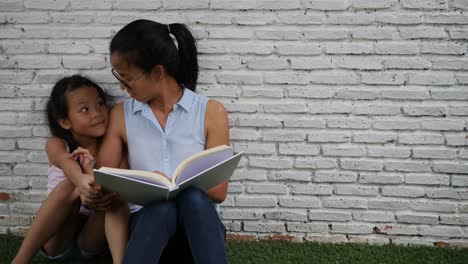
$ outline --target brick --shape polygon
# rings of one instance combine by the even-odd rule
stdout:
[[[347,133],[331,133],[319,132],[315,132],[313,133],[309,133],[307,134],[307,138],[308,142],[321,143],[343,143],[350,142],[350,140],[351,136]]]
[[[468,225],[468,217],[458,216],[441,216],[440,218],[440,222],[441,224],[454,225],[464,225],[464,226]]]
[[[408,172],[426,172],[431,170],[431,167],[429,162],[425,162],[425,161],[421,162],[413,161],[414,162],[408,161],[410,162],[400,161],[388,161],[386,162],[385,163],[385,170],[391,171]]]
[[[422,201],[420,202],[416,201],[411,203],[411,209],[418,211],[435,212],[452,213],[456,212],[457,208],[457,205],[453,203],[442,202],[430,201]]]
[[[414,149],[412,150],[413,154],[412,153],[413,158],[418,158],[437,159],[455,159],[457,156],[457,152],[456,150],[438,149]]]
[[[326,125],[330,128],[336,128],[355,129],[366,129],[370,128],[370,122],[368,119],[362,118],[351,118],[347,119],[329,119]]]
[[[237,206],[246,207],[274,207],[278,204],[276,198],[272,197],[264,196],[260,197],[256,196],[247,197],[249,196],[238,196],[235,198],[235,202]]]
[[[259,105],[264,108],[263,109],[265,113],[306,113],[308,110],[306,105],[301,103],[297,103],[284,101],[285,102],[281,102],[270,104],[263,104]]]
[[[468,30],[464,29],[449,29],[448,31],[451,39],[466,39],[468,38],[467,35]]]
[[[295,25],[297,24],[301,25],[320,24],[324,23],[324,22],[326,18],[325,14],[321,13],[308,13],[300,12],[302,11],[291,13],[293,12],[286,12],[284,11],[279,14],[276,15],[276,19],[284,24],[291,24]]]
[[[353,212],[353,219],[358,221],[369,222],[395,222],[395,217],[393,213],[389,212]]]
[[[328,233],[329,228],[327,224],[309,223],[287,223],[287,231],[292,232],[296,232],[315,233]]]
[[[216,78],[219,83],[232,84],[230,83],[237,84],[261,84],[262,82],[262,76],[256,73],[250,73],[244,72],[246,73],[225,73],[215,74]]]
[[[339,198],[334,197],[330,198],[323,198],[322,203],[324,208],[332,208],[351,209],[366,209],[367,207],[367,200],[363,200],[346,198]]]
[[[451,14],[428,14],[424,15],[424,18],[426,23],[437,24],[468,24],[468,17],[464,15],[462,15],[450,13]]]
[[[383,9],[390,8],[394,7],[397,3],[399,1],[395,0],[376,0],[372,1],[366,0],[352,0],[351,5],[354,9]]]
[[[395,142],[397,137],[397,135],[393,134],[377,133],[373,133],[371,134],[354,134],[353,138],[353,142],[358,143],[382,143]]]
[[[289,64],[287,60],[286,59],[268,58],[262,59],[264,58],[256,58],[254,59],[247,59],[245,63],[249,69],[260,70],[270,70],[281,69],[285,69],[289,68]]]
[[[244,25],[268,25],[274,22],[276,17],[265,13],[255,13],[251,12],[253,13],[245,14],[233,17],[232,20],[235,24]],[[213,2],[211,2],[211,7],[213,6]],[[229,21],[226,23],[228,24],[231,22]]]
[[[445,91],[437,91],[435,90],[431,91],[431,93],[432,99],[439,100],[467,100],[468,96],[468,91],[451,90],[445,89],[443,90]]]
[[[397,213],[396,217],[398,223],[417,224],[422,224],[437,225],[438,223],[439,217],[436,215],[415,214],[413,214]]]
[[[420,234],[423,235],[429,236],[446,237],[462,237],[463,232],[462,232],[461,228],[455,227],[441,227],[443,226],[430,227],[422,226],[420,229]]]
[[[383,162],[381,161],[361,160],[353,160],[341,159],[340,162],[340,167],[347,170],[368,171],[378,171],[382,170],[383,166]]]
[[[314,114],[347,114],[352,112],[352,104],[348,103],[343,103],[330,101],[328,102],[324,102],[316,103],[312,105],[311,106],[310,112]]]
[[[288,169],[292,167],[292,162],[290,159],[266,158],[253,158],[253,157],[249,159],[249,162],[250,166],[254,167],[263,168],[267,168],[272,169],[270,168],[283,169]]]
[[[348,212],[343,212],[342,210],[338,211],[332,211],[314,210],[310,210],[309,213],[309,219],[312,221],[321,221],[342,222],[347,222],[351,220],[351,214]]]
[[[444,137],[443,135],[433,134],[400,134],[398,137],[398,142],[399,144],[412,145],[442,145],[444,142]]]
[[[338,90],[336,94],[335,98],[340,99],[362,100],[369,100],[376,99],[379,97],[379,93],[375,91],[362,90],[356,89],[348,89],[344,88],[346,89]]]
[[[314,178],[314,182],[356,182],[357,178],[357,174],[353,172],[323,172],[317,171],[319,172],[315,172]]]
[[[4,11],[2,12],[11,11],[22,11],[24,8],[23,3],[22,1],[12,0],[2,0],[0,3],[0,10]]]
[[[377,14],[376,19],[376,21],[381,23],[388,24],[402,24],[406,25],[421,24],[423,23],[423,15],[418,13],[414,14],[396,13],[385,13],[381,14]]]
[[[284,155],[294,155],[292,156],[299,155],[315,156],[319,155],[320,151],[320,147],[318,146],[311,145],[299,143],[289,143],[285,144],[279,144],[279,154]]]
[[[395,85],[399,85],[404,83],[406,79],[406,76],[400,73],[382,72],[362,72],[360,73],[362,80],[361,78],[362,83],[369,84],[380,84]]]
[[[364,105],[355,105],[353,112],[354,114],[359,115],[399,115],[400,113],[400,107],[398,106],[386,105],[367,105],[362,104]]]
[[[167,0],[161,0],[162,5],[164,9],[170,10],[187,9],[201,9],[208,8],[209,6],[209,0],[192,1],[172,0],[171,1]]]
[[[320,208],[321,206],[321,202],[318,198],[312,197],[300,197],[296,196],[294,197],[285,197],[279,198],[279,206],[283,207],[294,208],[309,208],[307,209],[314,208]]]
[[[338,40],[347,39],[348,37],[348,31],[347,29],[337,28],[332,28],[330,27],[326,29],[308,29],[303,31],[303,35],[305,39],[310,40]],[[342,47],[340,50],[341,45],[339,45],[337,49],[338,49],[338,52],[343,52]],[[346,47],[349,48],[356,47],[351,45],[351,47]],[[334,52],[331,49],[329,53],[330,53]],[[325,46],[329,46],[328,42]]]
[[[273,211],[265,212],[264,215],[265,219],[275,220],[292,221],[305,221],[307,218],[307,214],[304,209],[304,211],[291,212],[277,211]]]
[[[456,176],[452,176],[452,184],[453,186],[462,187],[467,187],[468,185],[468,177],[466,176],[458,176],[454,175]],[[462,170],[461,168],[460,172],[461,174],[461,170]],[[466,173],[466,170],[465,171]]]
[[[453,8],[457,8],[461,9],[468,10],[468,3],[464,0],[452,0],[451,2],[450,0],[449,6]]]
[[[352,31],[351,32],[351,36],[353,39],[376,40],[396,39],[399,36],[398,31],[396,28],[388,27],[378,27],[376,28],[370,28],[356,29]]]
[[[335,194],[342,195],[363,196],[377,196],[379,192],[379,188],[377,187],[358,186],[344,185],[336,185]]]
[[[331,227],[330,233],[352,234],[369,234],[373,233],[373,227],[370,225],[344,224],[332,224]]]
[[[333,62],[338,68],[351,69],[377,70],[382,69],[382,64],[380,60],[380,59],[355,56],[349,56],[345,57],[337,57],[332,59]]]
[[[243,151],[247,154],[272,155],[271,154],[276,154],[276,145],[272,143],[235,143],[234,146],[234,151],[237,152]]]
[[[347,10],[350,5],[349,1],[347,0],[303,0],[302,2],[304,7],[309,9],[322,10]]]
[[[387,90],[383,90],[381,91],[381,95],[382,99],[395,99],[414,100],[424,100],[430,98],[430,94],[426,91],[396,90],[389,89]]]
[[[271,30],[255,30],[254,34],[258,39],[267,40],[297,40],[301,39],[302,35],[302,32],[298,30],[286,29],[273,29]]]
[[[367,150],[367,154],[369,157],[388,158],[409,158],[411,154],[411,153],[410,149],[402,148],[396,148],[385,147],[381,148],[368,148]]]
[[[410,197],[414,198],[418,197],[422,197],[426,194],[424,188],[410,187],[388,187],[386,186],[382,188],[382,195],[385,196],[406,197]]]
[[[290,182],[294,181],[301,182],[310,182],[311,180],[311,174],[309,171],[289,170],[287,171],[275,171],[268,173],[268,177],[267,175],[269,181],[283,181]]]
[[[285,93],[283,89],[279,87],[275,86],[269,86],[265,85],[261,88],[262,87],[248,86],[243,86],[242,93],[243,96],[248,97],[256,97],[275,98],[281,98],[285,97],[284,94]]]
[[[281,127],[282,125],[281,121],[276,118],[258,117],[240,117],[239,120],[239,125],[242,127]]]
[[[328,185],[310,184],[292,184],[291,187],[291,193],[295,195],[331,195],[333,191],[332,186]]]
[[[400,28],[400,36],[404,39],[444,39],[448,36],[443,28],[431,27],[414,27],[412,28]]]
[[[47,164],[27,163],[23,163],[25,164],[19,164],[15,166],[14,167],[13,171],[15,175],[25,175],[38,176],[47,175],[47,168],[48,168]]]
[[[230,139],[233,140],[259,140],[261,137],[261,133],[253,129],[233,128],[231,128],[230,131]]]
[[[24,177],[16,176],[14,177],[0,177],[0,186],[2,186],[2,189],[11,190],[24,189],[28,189],[29,187],[28,179]]]
[[[426,194],[428,198],[437,199],[448,199],[461,200],[465,200],[468,198],[468,194],[466,191],[458,189],[450,189],[434,188],[432,189],[426,189]]]
[[[360,24],[364,25],[368,24],[372,24],[375,20],[375,15],[361,12],[357,12],[349,14],[345,13],[339,13],[335,14],[331,13],[328,16],[328,23],[333,24],[347,25]]]
[[[163,6],[162,5],[160,1],[150,1],[136,0],[138,1],[130,0],[118,0],[114,5],[113,7],[118,10],[133,10],[137,9],[144,10],[156,10]]]
[[[417,44],[413,43],[399,42],[393,41],[391,42],[380,42],[375,44],[375,53],[380,54],[405,55],[413,55],[418,53],[419,48]]]
[[[288,187],[284,185],[280,184],[261,184],[257,183],[253,184],[254,183],[248,183],[250,184],[245,184],[245,191],[248,193],[259,193],[280,194],[287,194],[288,192]]]
[[[262,181],[266,180],[266,171],[262,170],[241,170],[237,169],[239,170],[235,170],[233,175],[231,179],[233,181],[245,180],[258,181]]]
[[[284,120],[283,122],[285,127],[290,128],[325,128],[326,124],[324,120],[312,118],[303,118],[299,117],[299,118],[293,120],[289,119]]]
[[[280,130],[274,131],[265,131],[263,134],[263,140],[266,141],[272,141],[279,142],[277,141],[283,142],[304,141],[306,136],[305,132],[299,131],[294,131]]]
[[[243,227],[244,231],[248,231],[264,233],[283,233],[285,230],[285,224],[281,223],[272,223],[252,222],[244,222],[244,226]]]
[[[297,72],[283,72],[281,73],[265,73],[263,78],[265,83],[272,84],[308,84],[311,80],[310,81],[311,77],[307,73]]]
[[[383,120],[381,121],[375,121],[373,125],[374,128],[378,130],[415,130],[419,128],[419,124],[417,122],[413,121],[399,121]]]
[[[448,186],[450,182],[450,177],[447,175],[405,175],[405,183],[408,184],[430,185],[443,185]]]
[[[404,8],[413,9],[422,9],[435,10],[446,9],[447,7],[447,0],[403,0],[399,2]]]
[[[79,56],[67,56],[62,58],[63,66],[63,67],[69,69],[101,69],[106,67],[107,66],[106,61],[104,57],[99,57],[95,56],[91,57]]]
[[[403,183],[403,176],[399,175],[387,174],[378,174],[360,173],[359,182],[365,184],[382,184],[386,185],[391,184],[398,184]]]
[[[406,201],[402,201],[391,199],[393,200],[372,200],[368,201],[368,208],[371,209],[394,210],[406,210],[410,208],[410,203]]]
[[[372,54],[374,51],[374,46],[370,44],[347,43],[327,43],[328,44],[324,45],[325,48],[325,52],[328,54]]]
[[[286,43],[279,43],[275,45],[276,54],[277,53],[280,55],[317,55],[321,54],[322,50],[322,48],[320,44],[316,43],[290,43],[292,44]]]
[[[294,167],[299,168],[320,169],[332,169],[337,167],[337,163],[336,160],[332,159],[325,159],[309,158],[305,159],[301,158],[296,158],[294,162]]]
[[[25,7],[29,9],[33,9],[58,10],[65,10],[68,4],[69,4],[68,1],[64,1],[46,0],[25,0],[24,3]]]
[[[328,156],[349,157],[357,157],[364,156],[366,152],[365,148],[346,146],[341,147],[331,146],[322,146],[322,155],[324,156]]]
[[[336,92],[332,91],[334,90],[317,88],[312,85],[308,85],[307,88],[301,87],[302,86],[295,87],[291,87],[287,89],[287,97],[290,98],[332,98]]]
[[[448,106],[447,110],[447,114],[450,116],[468,116],[468,106]]]
[[[225,0],[211,0],[210,3],[210,8],[213,9],[244,9],[253,9],[257,6],[255,1],[244,0],[236,1],[235,3],[231,1]]]
[[[424,54],[432,54],[451,55],[462,55],[466,53],[466,45],[454,43],[422,43],[420,47],[420,52]]]
[[[428,69],[432,66],[431,61],[425,59],[417,58],[391,58],[383,60],[382,64],[383,64],[384,68],[389,69]]]
[[[335,68],[335,66],[329,58],[318,57],[316,58],[294,58],[290,59],[292,69],[305,70],[314,69],[318,69],[322,70]]]
[[[441,163],[435,163],[433,166],[433,170],[437,172],[448,173],[461,174],[466,173],[468,169],[468,165],[459,164]]]

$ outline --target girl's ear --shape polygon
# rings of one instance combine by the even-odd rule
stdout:
[[[58,122],[60,126],[64,129],[68,130],[71,129],[71,124],[70,120],[69,120],[66,118],[61,118],[63,119],[59,119]]]
[[[164,74],[165,76],[166,72],[163,66],[161,65],[157,65],[153,67],[153,69],[152,73],[154,77],[155,80],[159,81],[163,76]]]

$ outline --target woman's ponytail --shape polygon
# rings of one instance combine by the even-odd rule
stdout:
[[[193,36],[187,27],[183,24],[177,23],[172,24],[168,25],[169,33],[173,35],[176,39],[177,43],[173,43],[175,44],[178,51],[180,58],[179,62],[179,66],[175,76],[178,82],[184,84],[188,89],[195,90],[198,77],[199,70],[197,58],[197,51],[196,42]]]

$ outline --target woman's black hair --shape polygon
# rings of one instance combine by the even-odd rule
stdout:
[[[69,148],[70,152],[74,151],[79,145],[72,135],[71,131],[60,126],[59,121],[60,119],[67,118],[69,110],[68,107],[67,94],[72,91],[85,86],[93,87],[97,90],[105,105],[106,103],[106,95],[103,89],[94,82],[87,78],[79,75],[75,75],[63,78],[56,83],[52,90],[51,95],[47,103],[46,109],[49,128],[52,135],[64,139]]]
[[[123,27],[113,38],[110,44],[110,53],[118,52],[124,56],[129,63],[141,69],[147,74],[151,72],[156,65],[162,65],[169,74],[190,90],[195,91],[199,70],[197,58],[197,52],[196,41],[188,28],[183,24],[178,23],[168,24],[163,24],[148,20],[136,20]],[[174,36],[177,43],[172,40],[170,33]]]

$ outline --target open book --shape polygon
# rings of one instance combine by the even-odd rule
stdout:
[[[173,198],[183,189],[190,186],[195,186],[205,191],[229,179],[232,175],[239,162],[243,152],[234,154],[231,146],[223,145],[194,154],[183,161],[176,167],[171,178],[168,177],[162,173],[137,170],[131,170],[103,167],[94,170],[94,175],[96,183],[103,186],[105,189],[119,193],[122,198],[129,202],[140,205],[144,205],[157,200],[165,200]]]

